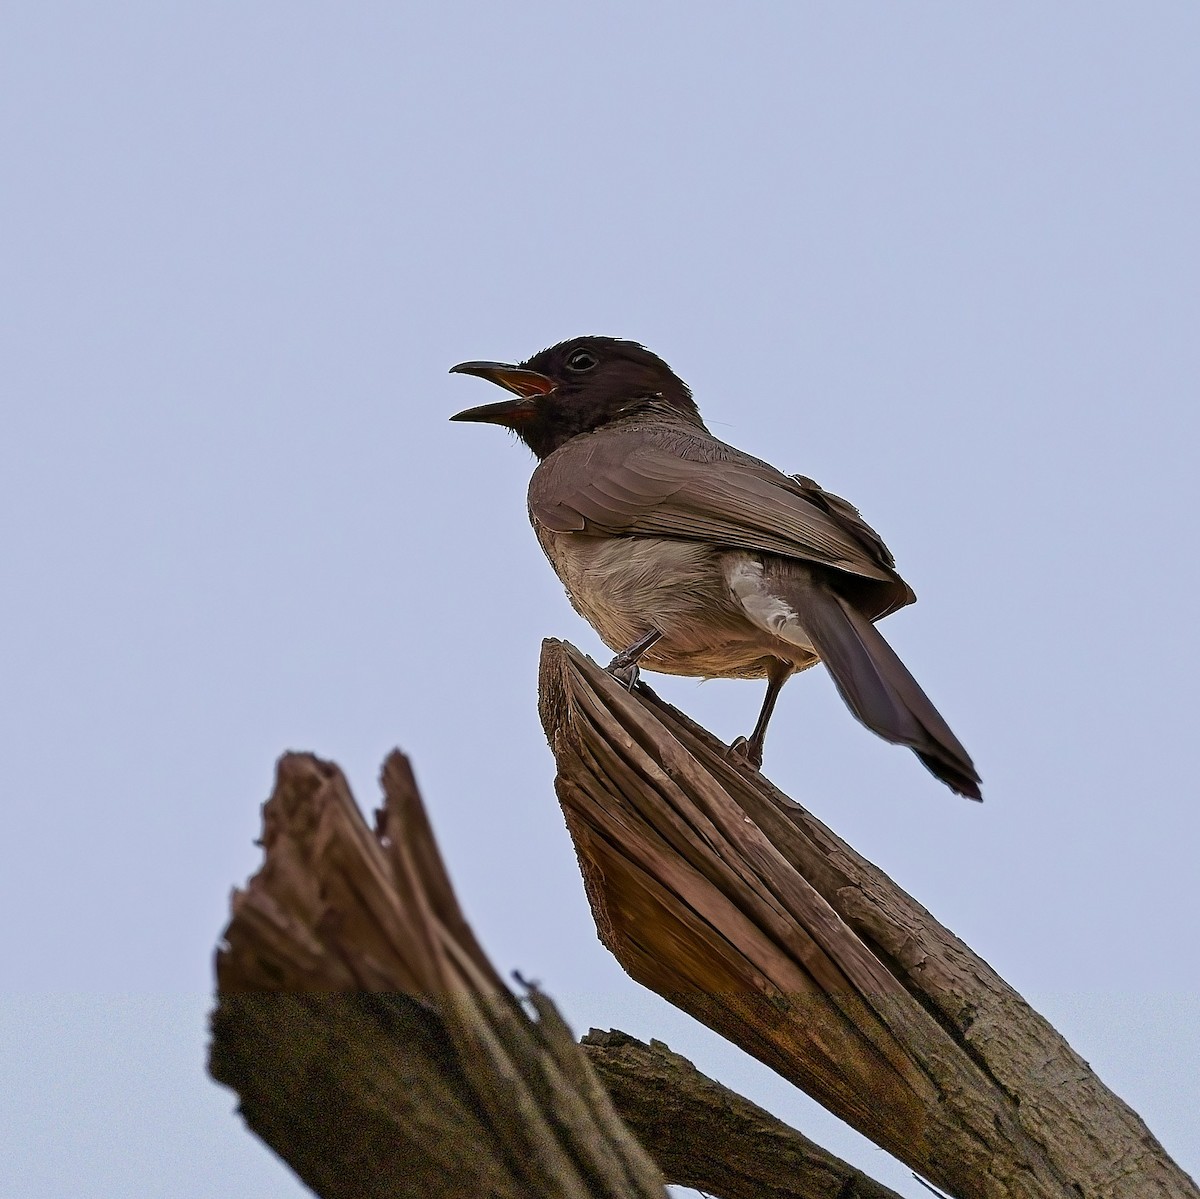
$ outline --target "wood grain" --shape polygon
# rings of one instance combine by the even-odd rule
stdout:
[[[601,939],[630,975],[756,1056],[934,1184],[960,1199],[1198,1199],[1200,1191],[1167,1155],[1137,1115],[1109,1090],[1060,1036],[978,956],[884,875],[755,771],[730,763],[724,745],[642,687],[632,694],[568,644],[548,640],[543,647],[540,686],[542,720],[558,765],[556,785]]]

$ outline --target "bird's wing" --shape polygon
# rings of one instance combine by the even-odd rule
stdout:
[[[863,577],[898,583],[891,555],[882,541],[848,502],[825,492],[809,478],[787,475],[704,434],[688,430],[631,426],[576,438],[546,459],[535,473],[528,490],[531,518],[552,530],[614,536],[647,535],[694,540],[824,564]]]

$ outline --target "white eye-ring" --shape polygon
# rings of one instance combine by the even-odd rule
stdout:
[[[581,348],[572,352],[566,361],[567,369],[577,373],[582,373],[590,370],[598,365],[598,358],[594,352],[586,348]]]

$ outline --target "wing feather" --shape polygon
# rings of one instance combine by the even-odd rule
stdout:
[[[528,491],[531,519],[555,531],[614,536],[658,536],[695,540],[827,565],[863,577],[898,583],[889,550],[852,505],[801,476],[789,476],[702,433],[689,430],[633,425],[573,439],[546,459],[535,472]]]

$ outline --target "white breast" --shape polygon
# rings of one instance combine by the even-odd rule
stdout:
[[[598,537],[552,531],[534,524],[540,543],[566,588],[573,606],[596,630],[607,645],[618,653],[654,627],[664,635],[642,661],[648,669],[696,677],[761,677],[780,648],[781,637],[789,639],[799,631],[795,616],[784,603],[765,594],[757,558],[739,551],[727,551],[698,542],[646,537]],[[797,641],[797,665],[810,661]]]

